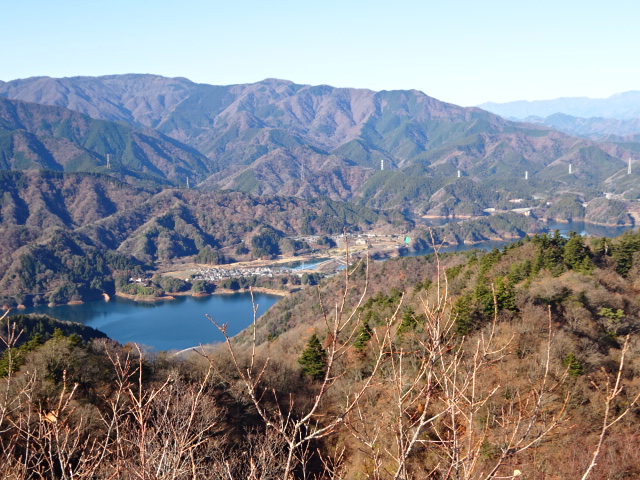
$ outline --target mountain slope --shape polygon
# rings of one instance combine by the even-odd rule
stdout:
[[[94,119],[65,108],[5,99],[0,96],[0,169],[43,169],[72,171],[107,172],[124,177],[145,178],[163,182],[167,180],[184,182],[187,177],[202,178],[209,170],[207,159],[191,148],[148,128],[134,128],[126,124]],[[110,154],[110,169],[107,169],[106,154]]]
[[[546,197],[572,191],[599,196],[614,176],[624,171],[627,158],[639,158],[635,144],[604,144],[568,136],[543,126],[512,122],[477,108],[465,108],[441,102],[415,90],[374,92],[369,90],[300,85],[288,81],[269,79],[252,84],[224,86],[200,85],[181,78],[170,79],[151,75],[127,75],[55,79],[43,77],[9,82],[0,86],[0,95],[63,105],[98,117],[127,121],[132,125],[149,125],[163,134],[189,145],[208,157],[210,176],[200,186],[212,189],[231,189],[258,194],[281,194],[307,197],[326,195],[334,199],[353,199],[364,204],[382,208],[402,208],[420,212],[461,213],[461,196],[443,192],[467,188],[455,185],[459,177],[471,180],[483,199],[474,207],[477,212],[492,206],[496,183],[502,200],[543,193]],[[531,182],[523,183],[527,171]]]

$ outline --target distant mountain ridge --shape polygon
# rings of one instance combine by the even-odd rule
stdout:
[[[636,137],[640,136],[640,118],[636,118],[621,120],[621,119],[598,117],[585,118],[568,115],[561,113],[556,113],[545,118],[532,116],[524,119],[525,122],[543,125],[574,136],[578,136],[600,141],[614,141],[618,142],[631,141],[637,141]]]
[[[542,126],[512,122],[478,108],[465,108],[442,102],[416,90],[374,92],[370,90],[301,85],[285,80],[269,79],[252,84],[221,86],[198,84],[185,79],[135,74],[57,79],[42,77],[1,83],[0,96],[69,108],[102,120],[126,122],[133,128],[153,128],[161,134],[190,146],[206,157],[198,176],[202,188],[236,190],[256,194],[274,194],[310,197],[325,195],[337,200],[351,199],[376,208],[400,208],[428,214],[481,214],[498,199],[563,192],[604,192],[606,182],[624,171],[626,158],[639,156],[631,146],[578,139]],[[532,181],[524,183],[524,171],[529,172]],[[568,175],[568,164],[573,164],[573,173]],[[472,205],[464,199],[473,197]]]
[[[528,101],[518,101],[501,103],[489,102],[478,105],[478,107],[506,118],[522,120],[532,116],[544,118],[559,113],[584,118],[599,117],[623,120],[640,118],[640,91],[630,91],[616,94],[606,98],[568,97],[548,100]]]
[[[230,127],[237,133],[254,138],[254,130],[275,129],[287,132],[288,139],[294,141],[303,136],[306,142],[324,151],[328,152],[360,137],[372,116],[380,116],[385,110],[401,117],[409,117],[416,122],[431,120],[461,121],[468,119],[472,110],[441,102],[417,91],[376,92],[364,89],[341,89],[323,85],[318,86],[298,85],[286,80],[269,79],[253,84],[218,86],[199,84],[181,78],[171,79],[150,75],[133,75],[62,78],[39,77],[9,82],[0,88],[0,95],[14,99],[64,107],[100,119],[126,122],[131,124],[150,127],[181,141],[187,142],[212,158],[225,147],[220,142],[227,140]],[[266,138],[266,142],[282,143],[283,139]],[[384,130],[393,130],[394,125],[385,125]]]

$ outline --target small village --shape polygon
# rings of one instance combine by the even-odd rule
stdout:
[[[211,267],[205,268],[199,267],[192,270],[196,273],[192,277],[193,280],[201,280],[213,282],[221,281],[226,279],[250,276],[267,277],[271,278],[277,275],[285,274],[290,272],[290,269],[264,266],[266,267],[240,268],[221,268]]]

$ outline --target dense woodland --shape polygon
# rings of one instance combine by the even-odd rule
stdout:
[[[47,171],[0,172],[0,183],[3,193],[0,203],[0,305],[57,303],[99,298],[104,292],[111,295],[123,285],[118,279],[152,275],[158,262],[169,263],[186,259],[209,265],[225,264],[232,261],[303,254],[328,248],[333,243],[329,236],[339,234],[346,228],[351,232],[371,231],[400,234],[411,232],[414,249],[424,248],[432,241],[459,244],[499,238],[518,238],[541,230],[542,225],[530,217],[509,213],[483,217],[434,229],[433,234],[416,228],[416,224],[400,212],[375,210],[364,206],[321,198],[307,200],[282,197],[257,197],[237,192],[207,192],[183,189],[157,189],[134,187],[104,175],[79,173],[69,174]],[[292,238],[301,235],[315,235],[314,244]]]
[[[640,461],[637,450],[640,382],[639,300],[640,280],[640,234],[629,233],[615,239],[586,239],[579,236],[541,235],[518,241],[499,250],[393,259],[379,263],[361,259],[343,273],[281,300],[237,339],[178,358],[162,353],[152,355],[102,339],[87,340],[59,329],[45,337],[31,328],[17,339],[18,329],[6,330],[0,410],[0,448],[5,474],[13,478],[189,478],[478,479],[491,478],[584,479],[638,478]]]
[[[134,187],[104,175],[42,171],[0,173],[0,185],[4,193],[0,201],[0,305],[59,303],[99,298],[103,293],[111,294],[125,285],[117,279],[152,275],[159,262],[166,264],[185,259],[208,265],[226,264],[233,261],[303,254],[328,248],[333,241],[328,236],[340,234],[345,228],[354,233],[374,230],[379,233],[412,234],[412,248],[419,250],[428,246],[430,242],[459,244],[504,238],[518,238],[541,231],[544,225],[532,218],[510,212],[486,216],[425,231],[401,212],[376,210],[364,206],[321,198],[303,200],[289,197],[257,197],[237,192],[207,192],[183,189],[158,189]],[[612,219],[627,216],[619,202],[603,200],[597,209],[587,211],[601,219]],[[292,238],[301,235],[315,235],[314,244]],[[572,196],[571,204],[584,210],[578,199]],[[460,187],[457,191],[471,196],[475,190],[466,191]],[[572,218],[571,210],[566,210],[565,218]]]

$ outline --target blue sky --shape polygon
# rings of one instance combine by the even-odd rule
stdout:
[[[144,73],[186,77],[200,83],[218,84],[251,83],[271,76],[306,84],[322,84],[378,90],[417,89],[439,99],[466,106],[491,101],[536,100],[569,96],[606,97],[619,92],[640,89],[640,39],[636,24],[640,14],[640,2],[615,0],[494,1],[490,0],[301,1],[131,0],[96,1],[58,0],[0,0],[3,21],[0,30],[0,79],[5,81],[33,76],[62,76]]]

